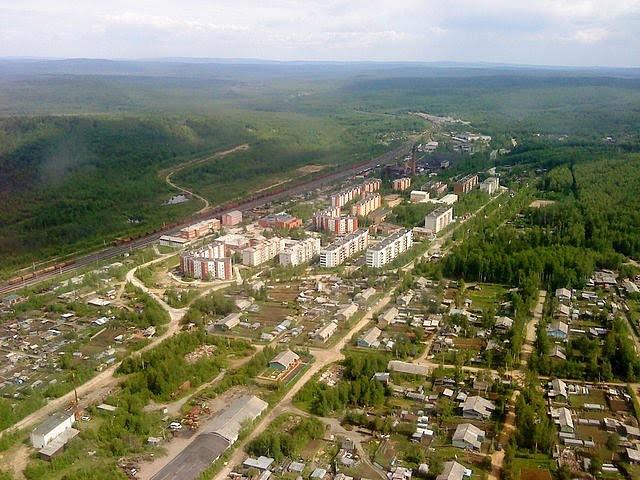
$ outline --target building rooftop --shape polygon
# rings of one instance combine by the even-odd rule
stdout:
[[[290,350],[284,350],[278,354],[272,359],[270,363],[279,363],[287,368],[301,358],[294,352]]]
[[[370,247],[371,250],[382,250],[408,233],[410,230],[403,229],[390,235],[375,245]]]
[[[32,433],[38,435],[46,435],[62,423],[68,420],[69,418],[74,417],[74,412],[56,412],[50,416],[33,430]]]

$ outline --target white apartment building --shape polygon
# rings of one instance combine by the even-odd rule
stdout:
[[[425,228],[432,231],[432,232],[437,233],[441,231],[453,221],[453,208],[446,206],[442,206],[437,208],[425,217]]]
[[[296,266],[310,261],[319,255],[321,247],[320,240],[319,238],[308,238],[299,241],[291,240],[285,240],[285,244],[283,249],[279,255],[279,261],[281,265],[290,266]]]
[[[262,241],[255,245],[249,247],[242,250],[242,264],[251,267],[259,265],[268,261],[278,256],[282,249],[282,239],[275,237]]]
[[[227,280],[231,279],[233,274],[231,257],[225,256],[226,247],[224,243],[215,241],[210,244],[200,249],[183,253],[180,257],[180,269],[183,275],[198,279],[212,279]]]
[[[377,244],[367,249],[366,256],[366,261],[368,267],[375,268],[379,268],[393,260],[412,247],[413,241],[412,230],[401,230],[387,237]]]
[[[326,268],[334,267],[343,263],[348,258],[366,249],[368,245],[368,230],[364,229],[360,229],[350,234],[345,236],[335,241],[320,251],[320,266]]]
[[[490,177],[483,181],[480,185],[480,190],[489,194],[490,195],[494,195],[498,191],[499,187],[499,177]]]

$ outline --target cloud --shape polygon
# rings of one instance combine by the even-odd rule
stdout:
[[[54,4],[47,0],[0,0],[0,25],[8,27],[0,33],[0,55],[109,57],[122,58],[177,56],[242,57],[290,60],[444,60],[560,64],[638,65],[640,48],[640,0],[449,0],[279,0],[179,0],[111,0],[107,2],[96,0],[57,0]]]
[[[104,23],[109,25],[126,26],[134,28],[142,28],[149,27],[172,32],[184,33],[191,32],[244,32],[248,30],[247,26],[232,24],[221,24],[181,19],[173,17],[138,14],[130,12],[126,12],[119,15],[108,15],[104,17]]]

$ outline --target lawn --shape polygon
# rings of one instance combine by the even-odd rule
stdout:
[[[483,311],[496,306],[496,305],[506,292],[506,288],[502,285],[496,284],[475,284],[475,286],[468,285],[465,291],[465,297],[466,297],[472,300],[471,308],[476,309],[483,310]]]

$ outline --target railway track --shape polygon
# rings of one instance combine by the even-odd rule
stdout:
[[[371,160],[347,166],[339,170],[322,174],[309,179],[276,188],[265,192],[256,197],[251,197],[241,200],[228,202],[165,229],[130,240],[74,259],[61,266],[46,271],[38,272],[24,280],[10,281],[0,284],[0,295],[10,293],[52,278],[62,274],[71,272],[101,261],[112,259],[132,250],[144,248],[156,242],[162,235],[175,234],[183,227],[198,221],[212,218],[233,210],[247,211],[269,203],[308,192],[312,190],[338,181],[378,165],[394,164],[397,158],[408,153],[413,143],[409,142]]]

